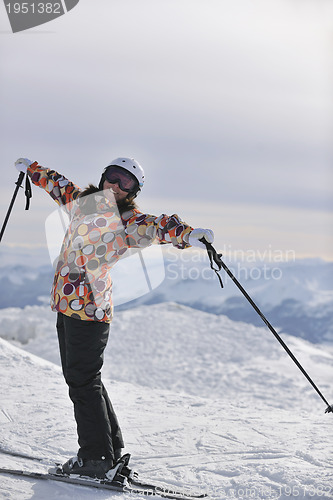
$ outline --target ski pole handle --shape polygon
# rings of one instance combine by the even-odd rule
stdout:
[[[0,240],[1,242],[6,227],[12,210],[18,191],[21,186],[22,188],[22,184],[25,174],[25,172],[20,172],[18,178],[16,182],[16,186],[12,199],[5,218],[0,234]]]
[[[204,237],[199,239],[199,241],[203,243],[206,247],[207,251],[210,261],[210,265],[211,269],[215,272],[219,280],[222,289],[224,287],[222,279],[219,273],[223,266],[223,261],[222,263],[221,258],[222,254],[218,254],[214,247],[213,247],[211,243],[207,242],[207,241]],[[217,264],[217,268],[215,268],[213,263]]]

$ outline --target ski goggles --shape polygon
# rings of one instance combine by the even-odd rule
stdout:
[[[132,174],[124,169],[120,167],[116,166],[108,166],[105,172],[105,177],[108,182],[112,184],[118,183],[121,190],[127,192],[132,192],[137,190],[138,186],[138,182]]]

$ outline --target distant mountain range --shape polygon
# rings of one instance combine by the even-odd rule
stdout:
[[[333,263],[315,259],[307,259],[290,262],[257,263],[229,262],[225,259],[227,265],[268,319],[277,330],[315,342],[333,342]],[[112,273],[114,284],[114,300],[117,310],[124,310],[138,306],[172,301],[200,310],[226,316],[235,321],[241,321],[258,326],[264,325],[261,319],[224,271],[220,273],[224,282],[224,288],[222,289],[214,272],[210,269],[208,260],[204,255],[198,258],[199,254],[179,252],[164,254],[164,262],[159,255],[146,259],[148,274],[153,284],[153,290],[145,294],[147,287],[142,269],[142,258],[136,268],[129,265],[129,260],[117,265]],[[23,265],[8,265],[0,268],[0,308],[17,307],[48,303],[53,276],[52,266],[46,264],[39,267]],[[154,281],[154,275],[159,277]],[[127,297],[126,292],[132,292]],[[138,288],[137,294],[134,287]]]

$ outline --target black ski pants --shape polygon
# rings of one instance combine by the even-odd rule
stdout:
[[[119,453],[119,449],[124,447],[123,439],[117,418],[106,390],[101,380],[101,370],[103,363],[103,355],[108,339],[110,325],[104,322],[86,321],[77,319],[58,313],[57,320],[57,328],[63,374],[69,389],[69,395],[74,405],[74,414],[77,426],[79,448],[78,457],[89,459],[114,458]]]

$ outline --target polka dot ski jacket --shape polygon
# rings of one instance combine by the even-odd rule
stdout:
[[[129,210],[120,216],[116,205],[107,200],[101,192],[94,195],[93,211],[83,210],[83,198],[78,197],[82,190],[56,171],[45,168],[35,162],[27,169],[33,183],[44,189],[69,216],[69,224],[57,263],[51,295],[51,305],[52,309],[77,319],[92,321],[110,322],[113,314],[112,295],[112,281],[109,271],[129,248],[144,248],[156,241],[163,244],[170,243],[174,246],[181,249],[189,247],[188,238],[192,228],[180,220],[178,215],[167,216],[163,214],[157,217],[143,213],[136,209]]]

